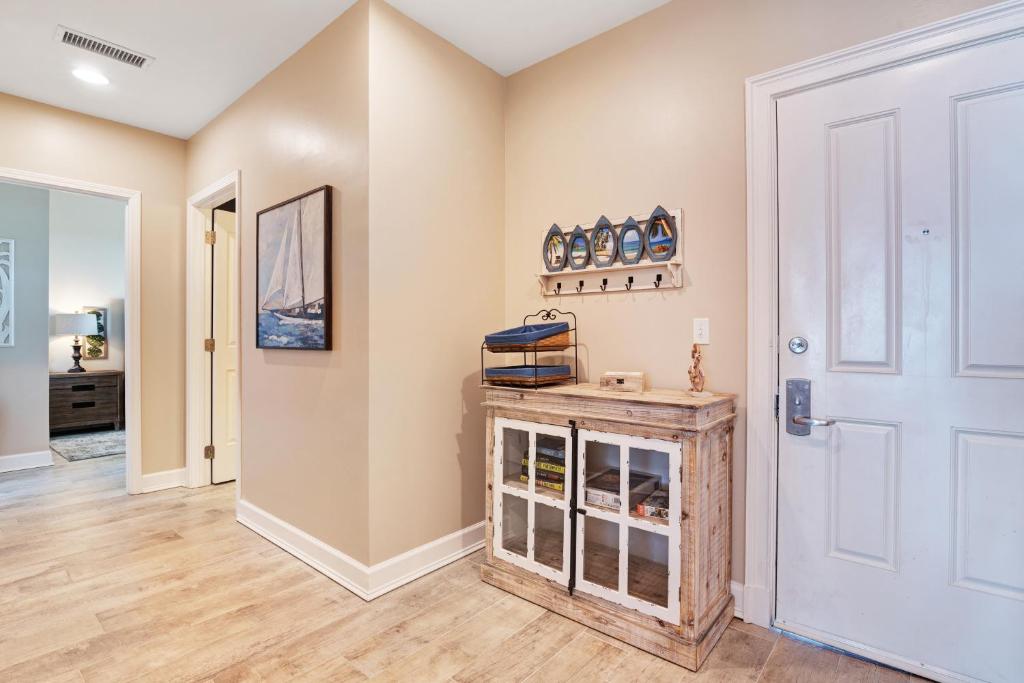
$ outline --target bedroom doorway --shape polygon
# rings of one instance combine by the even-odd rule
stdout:
[[[54,465],[56,459],[62,464],[123,454],[124,461],[114,467],[123,474],[127,493],[141,493],[147,489],[141,472],[140,309],[140,193],[134,190],[0,167],[0,184],[22,197],[9,196],[4,205],[13,210],[34,202],[36,223],[20,218],[3,226],[4,298],[3,373],[17,393],[3,398],[6,427],[2,433],[21,442],[0,444],[0,472]],[[17,228],[31,223],[37,230],[15,234]],[[56,228],[59,239],[51,239]]]

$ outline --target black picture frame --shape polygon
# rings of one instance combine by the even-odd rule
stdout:
[[[259,211],[256,215],[256,347],[261,349],[288,350],[332,350],[332,185],[323,185]],[[298,249],[299,279],[281,269],[293,269],[295,249]],[[307,228],[303,223],[303,218],[320,218],[323,225]],[[298,226],[293,228],[286,210],[293,204]],[[264,251],[275,253],[270,265],[260,257]],[[294,290],[297,285],[301,290],[299,304],[294,305]],[[312,198],[322,194],[322,214]],[[303,214],[303,207],[313,203],[310,215]],[[304,245],[320,248],[304,250]],[[318,256],[322,263],[315,263]]]

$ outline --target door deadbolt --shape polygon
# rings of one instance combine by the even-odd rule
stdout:
[[[795,354],[803,354],[808,348],[808,341],[802,337],[798,336],[790,339],[788,343],[788,347],[791,352]]]

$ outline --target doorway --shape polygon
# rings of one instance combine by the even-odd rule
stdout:
[[[748,110],[753,130],[750,146],[751,427],[748,474],[745,617],[938,680],[1011,680],[1024,666],[1024,655],[1015,644],[1017,626],[1024,617],[1024,511],[1024,414],[1024,281],[1019,264],[1024,248],[1019,219],[1024,182],[1019,159],[1024,158],[1024,7],[1016,3],[968,15],[752,81]],[[774,416],[756,398],[765,389],[774,394]],[[755,342],[771,337],[770,350]]]
[[[36,251],[37,265],[21,264],[16,240],[6,239],[6,279],[10,285],[22,271],[37,281],[27,290],[10,290],[42,297],[33,307],[16,310],[17,317],[5,315],[15,334],[22,324],[38,333],[33,338],[8,335],[7,344],[15,352],[26,351],[41,359],[38,375],[43,399],[34,410],[33,424],[41,425],[39,444],[29,453],[0,454],[0,471],[52,465],[54,461],[48,446],[48,432],[53,420],[49,398],[65,390],[69,398],[66,406],[67,418],[76,421],[75,427],[84,427],[85,421],[125,429],[117,435],[117,449],[124,453],[125,487],[128,493],[143,493],[146,489],[141,464],[140,264],[141,196],[138,191],[15,169],[0,168],[0,182],[39,193],[45,198],[47,235],[49,230],[49,195],[61,197],[60,205],[80,200],[90,209],[97,205],[113,211],[114,239],[119,240],[123,256],[117,277],[123,281],[123,300],[106,306],[99,302],[60,299],[58,303],[50,300],[48,276],[50,271],[49,244]],[[106,315],[118,317],[117,326],[123,328],[121,359],[115,368],[89,370],[90,350],[94,362],[110,359],[113,349],[109,348],[105,359],[98,334],[83,326],[85,338],[79,337],[79,350],[72,349],[74,323],[83,325],[86,318],[99,331],[102,322],[88,308],[106,309]],[[82,361],[71,356],[85,358],[84,373],[56,373],[75,381],[66,387],[47,384],[47,369],[81,367]],[[31,426],[21,421],[7,433],[25,434]],[[63,336],[51,345],[52,334],[65,332],[72,336]],[[61,348],[66,352],[67,366],[59,365]],[[21,381],[14,383],[26,392],[32,391],[29,385]],[[50,313],[72,316],[58,322]],[[33,363],[17,362],[20,369],[35,367]],[[105,444],[84,444],[93,450]],[[51,303],[56,303],[61,310],[51,310]],[[27,399],[27,393],[18,400]]]
[[[241,223],[237,172],[220,180],[189,199],[187,256],[189,277],[187,299],[187,457],[188,483],[190,487],[223,484],[239,480],[241,439],[240,434],[240,321],[239,227]]]

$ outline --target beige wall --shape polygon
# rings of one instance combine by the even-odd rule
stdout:
[[[483,520],[484,509],[484,418],[479,387],[479,344],[482,334],[501,326],[503,301],[504,78],[380,1],[370,4],[370,488],[370,556],[375,563]],[[398,506],[416,514],[397,514]]]
[[[746,346],[744,78],[991,3],[984,0],[868,0],[860,2],[809,0],[747,1],[678,0],[508,78],[506,95],[506,323],[544,306],[552,303],[577,312],[587,371],[591,379],[610,369],[643,370],[654,385],[686,387],[693,317],[710,317],[712,343],[704,352],[708,389],[739,393],[739,424],[736,434],[733,578],[743,576],[745,353]],[[683,245],[687,288],[667,292],[541,298],[535,278],[542,237],[553,221],[565,226],[652,209],[658,204],[684,210]]]
[[[241,380],[242,400],[242,498],[361,561],[369,559],[367,444],[368,404],[368,259],[367,4],[363,2],[352,7],[188,141],[187,184],[189,195],[238,168],[241,172],[241,207],[240,222],[242,310]],[[255,212],[323,184],[333,185],[333,352],[255,349]]]
[[[47,451],[49,438],[48,423],[47,341],[49,322],[47,311],[48,289],[47,281],[49,200],[49,190],[0,182],[0,238],[14,239],[14,346],[0,346],[0,460],[5,456]]]
[[[184,467],[184,244],[182,239],[184,220],[184,175],[185,141],[0,93],[0,166],[140,190],[142,226],[141,253],[142,279],[141,351],[143,400],[142,419],[142,467],[144,473]]]

